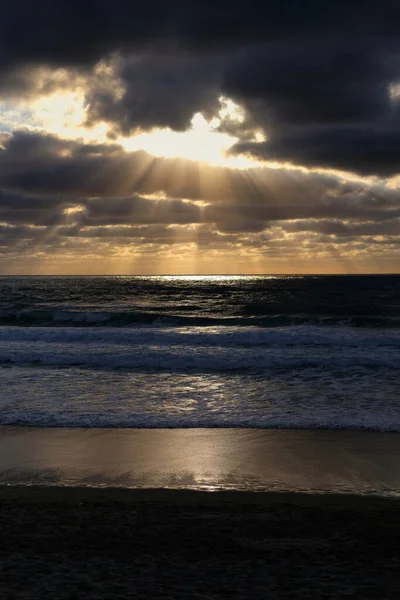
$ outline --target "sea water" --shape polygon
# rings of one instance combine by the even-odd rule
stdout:
[[[400,431],[400,275],[373,276],[201,276],[0,277],[0,424],[68,427],[222,427],[360,429]]]

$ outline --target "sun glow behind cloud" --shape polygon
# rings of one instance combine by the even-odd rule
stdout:
[[[142,149],[155,156],[162,156],[168,158],[185,158],[220,166],[227,166],[239,168],[248,168],[258,164],[246,158],[229,157],[226,151],[238,140],[227,134],[215,131],[217,119],[208,123],[201,113],[197,113],[192,120],[190,129],[185,132],[176,132],[166,129],[145,133],[129,138],[125,138],[118,140],[127,150],[132,151]]]
[[[227,98],[220,97],[222,107],[219,116],[208,122],[201,113],[196,113],[192,119],[190,129],[185,132],[175,132],[168,129],[157,130],[127,138],[117,140],[129,151],[142,149],[155,156],[162,156],[168,158],[185,158],[196,161],[204,162],[214,165],[234,168],[245,169],[262,165],[258,161],[243,157],[229,156],[228,149],[237,142],[238,138],[228,134],[217,131],[222,119],[228,118],[240,124],[244,118],[240,107]]]
[[[243,118],[240,107],[228,99],[221,97],[221,109],[219,116],[208,122],[200,112],[194,115],[189,129],[184,132],[177,132],[166,128],[140,133],[130,137],[122,137],[112,140],[129,151],[143,150],[156,157],[181,158],[208,163],[213,165],[244,169],[260,166],[262,163],[243,156],[229,156],[229,148],[237,142],[237,138],[218,130],[222,120],[227,118],[239,124]],[[66,139],[80,139],[86,142],[109,143],[109,127],[104,123],[100,123],[94,127],[85,126],[86,109],[83,93],[78,91],[66,91],[44,96],[29,102],[16,102],[14,106],[0,107],[2,116],[0,120],[0,131],[22,128],[33,130],[43,130]]]
[[[294,266],[297,272],[349,272],[382,270],[379,261],[382,255],[391,270],[396,250],[388,245],[391,239],[376,235],[371,243],[365,235],[346,243],[346,229],[353,226],[351,220],[343,221],[343,229],[331,235],[327,223],[319,231],[311,216],[302,220],[297,229],[288,219],[277,225],[265,223],[258,230],[256,220],[269,221],[267,217],[256,217],[261,204],[271,203],[272,214],[276,203],[285,218],[285,201],[288,216],[296,210],[296,202],[290,203],[290,198],[305,195],[308,203],[313,194],[313,181],[334,179],[336,183],[331,194],[335,193],[336,185],[363,185],[380,186],[378,178],[283,163],[258,162],[245,156],[231,156],[228,151],[239,139],[233,134],[245,125],[244,110],[228,98],[220,97],[221,109],[217,117],[208,121],[199,111],[194,116],[187,132],[175,132],[167,128],[138,133],[130,137],[110,138],[110,126],[101,122],[94,127],[85,126],[87,110],[83,88],[49,94],[30,101],[8,102],[6,111],[2,115],[0,103],[0,130],[9,131],[20,128],[57,135],[61,138],[90,143],[118,143],[128,152],[143,150],[152,155],[137,163],[132,170],[132,194],[136,183],[146,170],[162,180],[157,157],[173,158],[167,174],[173,180],[169,191],[172,198],[176,190],[185,189],[185,178],[194,173],[198,178],[199,197],[180,196],[184,214],[186,205],[205,208],[198,218],[193,208],[193,221],[181,222],[181,215],[173,213],[164,223],[160,214],[168,198],[168,189],[161,187],[142,197],[155,211],[141,223],[138,206],[126,216],[126,222],[114,226],[112,210],[109,223],[82,225],[88,221],[84,204],[70,204],[59,210],[58,225],[45,228],[27,226],[25,232],[26,246],[34,272],[69,273],[130,273],[236,273],[293,272]],[[69,144],[58,153],[66,165],[73,158]],[[250,200],[251,190],[258,190],[260,199],[253,207]],[[203,215],[215,204],[216,209],[213,219],[206,220]],[[398,178],[384,184],[394,190],[400,185]],[[197,170],[178,158],[202,163]],[[249,191],[240,202],[237,197],[243,185]],[[366,255],[372,242],[375,249],[374,260]],[[9,253],[3,269],[17,270],[16,265],[9,266]],[[119,177],[112,171],[106,187]],[[252,138],[258,142],[265,141],[255,130]],[[229,168],[212,171],[207,164]],[[286,177],[281,189],[273,183],[280,180]],[[27,265],[23,259],[20,269],[24,273]],[[314,203],[318,206],[320,196],[314,194]],[[52,244],[58,249],[54,255],[51,250]],[[110,197],[109,204],[111,209],[115,199]],[[239,174],[228,169],[242,169]],[[240,206],[235,213],[235,199]],[[11,236],[9,228],[2,234]]]
[[[239,124],[245,120],[242,108],[229,99],[222,96],[220,97],[221,109],[218,116],[208,122],[201,113],[197,113],[193,116],[190,129],[184,132],[175,132],[168,129],[157,130],[118,140],[127,150],[136,150],[143,149],[155,156],[162,156],[168,158],[183,158],[208,163],[214,165],[242,169],[246,169],[262,165],[261,163],[243,156],[229,156],[229,148],[237,142],[238,138],[223,132],[219,131],[222,120],[227,118],[232,122]]]
[[[103,123],[91,128],[84,126],[85,116],[84,96],[78,92],[59,92],[54,94],[40,98],[32,103],[30,107],[33,117],[33,126],[68,139],[74,139],[79,138],[89,142],[105,142],[108,130],[107,125]],[[29,126],[29,123],[23,124]]]

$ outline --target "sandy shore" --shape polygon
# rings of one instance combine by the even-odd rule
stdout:
[[[330,431],[190,430],[87,430],[5,427],[0,429],[0,599],[107,599],[130,598],[160,600],[240,599],[256,600],[310,598],[400,599],[400,434]]]
[[[250,600],[346,598],[400,599],[400,435],[359,432],[227,430],[107,430],[29,429],[21,427],[4,427],[0,429],[0,549],[0,599],[120,599],[183,600],[246,599]]]
[[[224,429],[155,429],[151,430],[125,429],[76,429],[0,427],[0,484],[51,485],[146,488],[168,488],[208,490],[340,492],[363,493],[400,494],[400,434],[351,431]]]
[[[236,598],[256,600],[291,598],[318,598],[396,599],[400,597],[400,502],[394,499],[363,496],[233,492],[204,492],[169,490],[91,489],[31,487],[0,487],[1,573],[0,598],[111,599],[125,598],[174,599],[178,600]]]

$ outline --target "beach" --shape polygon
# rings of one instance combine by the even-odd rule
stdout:
[[[1,598],[110,598],[195,599],[234,598],[257,600],[268,598],[398,598],[400,594],[400,565],[399,434],[334,431],[186,430],[94,430],[3,427],[0,431],[0,462]]]
[[[146,429],[57,428],[0,427],[0,485],[55,485],[60,486],[191,489],[201,491],[230,490],[256,492],[269,491],[395,495],[400,494],[400,437],[399,433],[332,430],[278,430],[238,428]]]
[[[160,598],[189,599],[239,598],[257,600],[268,598],[398,598],[400,593],[399,500],[366,496],[231,492],[200,492],[184,490],[142,490],[44,487],[32,488],[16,486],[0,489],[2,543],[0,551],[2,566],[0,598]]]

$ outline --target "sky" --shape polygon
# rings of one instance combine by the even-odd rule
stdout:
[[[177,0],[134,3],[130,0],[3,0],[0,23],[0,274],[46,274],[387,273],[400,271],[400,5],[399,0],[268,0]]]

